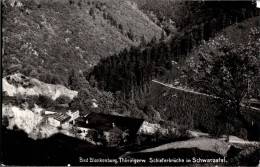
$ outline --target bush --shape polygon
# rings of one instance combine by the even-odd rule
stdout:
[[[4,116],[2,120],[2,125],[6,127],[10,126],[9,125],[9,121],[7,117],[8,116]]]
[[[91,7],[89,13],[92,17],[95,13],[94,12],[94,9],[92,8]]]
[[[22,67],[20,64],[14,64],[10,65],[9,69],[8,67],[9,74],[11,74],[16,73],[21,71]]]
[[[124,32],[123,29],[123,27],[121,23],[118,25],[118,27],[122,34]]]
[[[44,107],[44,108],[48,108],[52,106],[53,106],[54,102],[50,97],[44,95],[40,95],[37,103],[38,105]]]
[[[10,76],[8,76],[6,77],[7,81],[10,81]]]
[[[25,79],[27,78],[23,75],[21,75],[22,80],[23,79]]]
[[[73,0],[69,0],[70,5],[73,5],[75,2]]]
[[[60,96],[55,100],[56,104],[65,104],[70,102],[71,101],[69,97],[65,95],[62,95]]]
[[[116,128],[114,128],[111,132],[109,138],[110,138],[108,144],[109,147],[119,147],[120,145],[123,141],[123,133],[120,129]]]
[[[4,96],[7,96],[8,95],[7,91],[3,91],[2,94],[3,92],[2,97]]]
[[[128,38],[133,41],[134,39],[134,35],[132,30],[130,29],[127,33]]]
[[[30,109],[34,108],[34,106],[37,102],[39,98],[37,95],[33,95],[35,96],[28,96],[26,99],[26,100],[28,104],[28,109]]]
[[[38,79],[39,77],[39,75],[37,71],[36,70],[32,70],[34,71],[31,71],[29,75],[31,78],[35,78]]]
[[[96,143],[98,139],[98,132],[96,130],[90,129],[92,130],[89,130],[85,137],[88,138]]]

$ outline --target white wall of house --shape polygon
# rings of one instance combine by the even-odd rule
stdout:
[[[79,110],[78,110],[74,112],[73,113],[70,109],[67,113],[67,115],[68,115],[72,118],[68,121],[71,122],[72,121],[74,125],[75,123],[75,119],[77,119],[80,115],[79,114]]]
[[[68,121],[67,121],[62,124],[61,125],[62,128],[64,129],[68,129],[70,126]]]

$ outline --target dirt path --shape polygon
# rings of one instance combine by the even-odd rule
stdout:
[[[169,84],[166,84],[156,80],[152,80],[152,82],[154,82],[173,89],[179,90],[190,93],[195,94],[206,96],[216,98],[218,97],[214,96],[198,92],[192,90],[188,90],[184,88],[178,87],[173,86]]]

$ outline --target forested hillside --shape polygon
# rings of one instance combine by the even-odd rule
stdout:
[[[243,112],[248,112],[248,110],[240,106],[243,98],[259,98],[259,93],[258,67],[259,61],[258,54],[259,42],[258,17],[250,18],[254,16],[256,10],[253,6],[252,2],[242,2],[238,5],[234,2],[228,5],[230,7],[225,8],[223,2],[201,2],[198,8],[205,9],[197,13],[197,19],[191,20],[192,12],[182,19],[184,23],[188,20],[187,25],[180,28],[178,32],[166,40],[166,37],[162,35],[160,41],[153,40],[148,43],[146,47],[132,47],[129,51],[125,50],[113,56],[103,59],[99,63],[88,76],[91,85],[95,85],[100,89],[113,92],[118,99],[131,99],[135,101],[138,107],[152,119],[155,112],[159,112],[161,117],[165,120],[174,122],[182,126],[190,128],[197,128],[215,134],[220,133],[214,128],[219,122],[217,121],[221,118],[220,124],[223,124],[222,133],[227,131],[223,129],[229,129],[230,125],[228,122],[232,122],[240,127],[243,127],[245,132],[238,133],[237,129],[227,132],[247,138],[255,134],[255,130],[245,119]],[[151,79],[158,79],[164,82],[181,84],[180,86],[199,91],[212,95],[218,99],[206,99],[181,93],[176,93],[171,96],[166,94],[164,97],[154,89],[154,84],[151,85]],[[215,20],[217,26],[207,27]],[[236,13],[241,13],[246,10],[247,15],[236,15]],[[196,10],[195,2],[190,4]],[[175,94],[178,100],[173,103]],[[223,22],[224,18],[227,18],[228,22]],[[186,108],[182,106],[193,106],[190,108]],[[221,7],[222,12],[215,6]],[[215,123],[212,126],[209,122]],[[209,12],[214,9],[213,13]],[[206,18],[205,12],[208,14]]]
[[[144,50],[142,47],[133,47],[129,51],[125,50],[116,55],[103,59],[94,69],[88,78],[92,80],[95,79],[98,83],[99,88],[119,94],[121,93],[124,98],[131,98],[140,96],[142,93],[147,91],[149,83],[152,78],[156,78],[168,75],[168,76],[175,75],[176,71],[170,71],[175,63],[171,61],[183,62],[187,58],[187,54],[191,52],[192,48],[198,46],[203,40],[207,40],[218,32],[224,28],[253,16],[257,14],[253,2],[243,2],[239,3],[235,2],[228,2],[228,6],[223,2],[185,2],[184,4],[170,1],[172,3],[191,8],[191,10],[183,9],[183,13],[185,17],[176,18],[179,22],[186,23],[182,26],[179,26],[179,31],[167,40],[165,36],[162,35],[159,43],[154,40],[148,43]],[[176,12],[170,8],[167,10],[159,10],[161,11]],[[237,13],[243,13],[244,10],[245,15],[237,15]],[[197,11],[195,12],[187,12],[189,11]],[[162,3],[158,2],[157,5]]]
[[[179,0],[175,1],[171,0],[152,0],[154,1],[146,0],[131,0],[137,3],[139,8],[146,13],[148,17],[152,20],[158,25],[166,30],[167,34],[171,34],[172,26],[174,26],[180,31],[184,28],[188,26],[204,29],[205,38],[208,39],[208,35],[211,35],[215,33],[219,30],[235,22],[240,22],[246,18],[251,17],[258,14],[255,8],[254,2],[250,3],[246,2],[247,1],[236,3],[238,2],[226,1],[228,2],[221,1],[217,2],[211,1],[206,2],[202,1],[183,1]],[[194,25],[195,22],[198,25]],[[203,29],[201,33],[203,34]]]
[[[180,46],[174,49],[175,56],[180,57],[184,55],[203,40],[207,40],[218,32],[224,28],[236,23],[240,22],[248,18],[258,15],[258,11],[255,7],[255,2],[242,1],[238,2],[232,1],[187,1],[157,0],[153,1],[145,0],[141,0],[137,2],[140,9],[146,13],[148,17],[165,30],[168,35],[172,36],[176,35],[172,43],[173,45],[176,41],[180,41]]]
[[[101,58],[109,56],[133,45],[138,45],[142,42],[149,41],[154,37],[159,38],[162,30],[138,9],[135,4],[121,0],[108,1],[90,0],[78,1],[74,0],[58,1],[48,1],[40,0],[36,1],[30,0],[25,1],[9,0],[2,1],[3,21],[3,28],[2,32],[3,38],[3,72],[4,76],[18,72],[22,73],[27,76],[37,78],[46,83],[59,84],[68,86],[68,75],[73,69],[80,73],[83,73],[96,64]]]

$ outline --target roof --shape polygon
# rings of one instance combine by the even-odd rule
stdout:
[[[55,119],[63,123],[71,119],[71,117],[65,114],[61,113],[57,113],[56,115],[55,113],[54,119]]]
[[[59,106],[55,106],[53,111],[60,113],[65,113],[69,111],[70,109],[72,113],[73,112],[77,111],[77,109],[71,107]]]
[[[85,117],[81,117],[77,119],[76,124],[77,126],[81,127],[94,129],[104,131],[109,131],[112,129],[113,129],[112,123],[114,123],[116,127],[123,131],[127,130],[128,128],[130,134],[131,133],[137,133],[144,120],[143,119],[139,119],[127,117],[112,115],[108,114],[94,113],[94,112],[89,114]],[[86,124],[86,122],[88,119],[88,124]]]
[[[79,127],[88,128],[90,128],[88,124],[86,124],[86,118],[84,117],[80,117],[75,120],[75,125]]]

